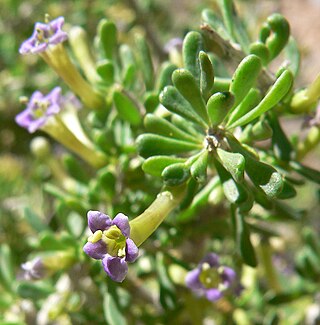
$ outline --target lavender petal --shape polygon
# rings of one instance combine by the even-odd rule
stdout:
[[[203,288],[203,286],[200,281],[199,278],[201,271],[199,268],[192,270],[191,271],[187,273],[185,280],[186,286],[193,290],[198,290]]]
[[[94,243],[88,242],[84,245],[83,250],[87,255],[95,259],[102,259],[105,257],[107,250],[106,244],[101,240],[98,240],[100,241]]]
[[[127,238],[130,236],[130,227],[128,217],[122,213],[118,213],[112,221],[112,223],[118,227],[121,231],[123,235]]]
[[[105,271],[113,281],[120,282],[122,282],[125,278],[128,271],[128,267],[126,261],[122,258],[117,257],[113,257],[109,255],[106,255],[102,261],[102,264]]]
[[[138,248],[133,241],[129,238],[127,238],[126,241],[126,256],[125,260],[128,262],[134,262],[137,258],[139,254],[139,252]]]
[[[88,225],[93,234],[95,232],[98,230],[103,230],[101,231],[108,229],[112,224],[112,222],[109,216],[104,214],[99,211],[94,211],[90,210],[87,214],[88,220]]]

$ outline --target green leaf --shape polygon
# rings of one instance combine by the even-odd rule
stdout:
[[[211,126],[216,126],[220,124],[228,113],[231,107],[233,106],[234,102],[234,96],[229,92],[217,92],[210,97],[207,103],[207,108],[209,117],[211,124]]]
[[[257,267],[257,261],[254,249],[250,239],[250,231],[249,227],[245,221],[244,216],[234,207],[232,207],[232,217],[235,230],[236,241],[240,256],[241,256],[245,264],[253,267]]]
[[[262,66],[260,58],[258,56],[251,54],[244,58],[240,63],[233,75],[229,90],[235,96],[235,100],[234,107],[236,107],[248,93],[254,85],[261,70]]]
[[[268,139],[273,135],[273,129],[272,129],[267,121],[267,120],[262,119],[264,120],[260,120],[255,124],[254,124],[252,128],[251,133],[252,138],[256,141],[260,141]]]
[[[217,148],[217,153],[224,167],[232,176],[237,182],[242,182],[244,177],[245,161],[244,156],[239,153],[228,152],[220,148]]]
[[[103,308],[105,320],[107,321],[108,325],[125,325],[127,324],[126,320],[123,315],[123,313],[120,309],[117,300],[118,300],[118,296],[116,290],[117,289],[111,288],[108,285],[108,290],[104,292],[103,297]]]
[[[187,191],[186,194],[181,203],[179,207],[180,210],[183,210],[189,207],[193,200],[196,194],[199,187],[199,183],[193,178],[189,178],[191,179],[188,181]]]
[[[227,199],[232,203],[240,204],[246,201],[248,197],[248,195],[247,191],[243,185],[237,183],[232,177],[230,173],[223,167],[217,159],[214,159],[215,166],[221,182],[224,193]]]
[[[106,19],[102,19],[104,20],[101,20],[98,26],[98,38],[101,45],[104,51],[106,58],[112,60],[116,45],[117,45],[117,32],[116,25],[112,22]]]
[[[150,132],[168,137],[169,138],[173,138],[191,142],[194,143],[199,143],[199,141],[192,136],[184,132],[173,124],[169,122],[169,121],[165,119],[152,114],[147,114],[144,119],[144,124],[146,128],[147,131]]]
[[[205,132],[202,128],[197,125],[195,125],[184,118],[174,113],[171,117],[171,122],[180,129],[185,132],[189,134],[193,137],[199,142],[203,142],[204,136],[205,136]]]
[[[283,186],[283,180],[281,174],[277,172],[278,171],[271,166],[259,161],[245,148],[234,139],[228,136],[228,140],[232,150],[240,153],[244,156],[246,165],[245,166],[246,172],[254,184],[261,189],[268,197],[273,198],[277,197],[281,193]]]
[[[206,151],[205,149],[203,152],[196,160],[191,166],[190,171],[191,175],[196,181],[200,183],[204,183],[206,181],[207,177],[208,154],[208,153],[207,149]]]
[[[288,181],[284,180],[283,181],[283,186],[282,190],[277,196],[278,199],[289,199],[295,197],[297,193],[295,189]]]
[[[207,129],[207,124],[203,120],[195,111],[191,105],[178,91],[175,87],[171,86],[167,86],[160,94],[159,100],[161,104],[171,112],[179,115]]]
[[[181,184],[185,182],[189,179],[190,175],[190,167],[183,163],[176,163],[168,166],[164,169],[161,175],[165,184],[169,186],[176,186]]]
[[[189,142],[178,140],[168,138],[163,136],[152,134],[141,134],[137,139],[137,148],[140,155],[145,158],[156,155],[169,155],[182,153],[201,149],[201,146]]]
[[[138,55],[139,63],[144,79],[145,85],[146,85],[146,89],[149,90],[153,89],[154,83],[154,71],[151,54],[150,51],[148,44],[145,38],[141,35],[136,35],[136,39],[135,39],[138,51]]]
[[[160,70],[158,74],[158,78],[156,84],[156,88],[159,92],[162,91],[165,86],[172,85],[172,74],[177,68],[177,66],[169,62],[165,62],[160,66]]]
[[[314,182],[318,184],[320,184],[320,172],[314,169],[303,165],[297,162],[293,161],[291,161],[290,164],[291,168],[301,175]]]
[[[46,298],[51,294],[55,292],[54,288],[50,285],[46,283],[37,283],[27,282],[23,282],[18,285],[17,290],[18,295],[22,298],[26,299],[37,300]]]
[[[270,55],[268,47],[263,43],[259,41],[258,42],[252,43],[249,50],[251,54],[253,54],[257,56],[261,59],[263,66],[265,66],[269,63],[270,59]]]
[[[174,85],[178,90],[183,97],[190,103],[195,113],[199,115],[205,123],[209,122],[205,103],[202,97],[201,92],[196,80],[192,74],[188,70],[184,69],[178,69],[173,72],[172,76],[172,80]]]
[[[119,91],[114,91],[113,96],[114,103],[120,118],[128,122],[133,125],[139,125],[141,122],[141,118],[139,110],[130,98],[129,98],[125,95]]]
[[[212,88],[213,88],[214,82],[214,70],[213,65],[209,57],[205,52],[201,51],[200,51],[199,55],[200,71],[200,87],[201,93],[204,99],[206,100],[210,97]]]
[[[182,163],[186,161],[187,160],[183,158],[179,158],[171,156],[153,156],[145,160],[142,166],[142,170],[146,173],[150,174],[151,175],[160,177],[164,169],[168,166],[177,163]]]
[[[5,243],[2,243],[0,247],[0,282],[2,286],[8,289],[8,291],[12,291],[13,290],[13,286],[15,283],[15,275],[14,273],[12,255],[10,247]]]
[[[162,307],[166,310],[173,310],[176,308],[177,302],[176,291],[171,279],[170,278],[167,270],[168,269],[164,266],[169,264],[165,261],[164,255],[160,252],[156,254],[156,268],[158,276],[158,279],[160,287],[160,302]]]
[[[221,19],[217,16],[213,10],[208,9],[204,9],[202,12],[202,18],[205,23],[206,23],[222,37],[225,39],[230,39],[230,36],[227,30],[226,29],[224,24]]]
[[[230,125],[228,125],[228,128],[232,128],[243,125],[247,124],[272,108],[285,96],[290,89],[293,81],[293,77],[290,71],[285,70],[279,77],[263,99],[259,104],[259,105],[254,108],[253,109]]]
[[[272,128],[273,132],[272,139],[272,144],[274,152],[276,157],[283,161],[289,162],[292,158],[293,153],[293,149],[291,144],[283,130],[280,124],[277,116],[271,112],[268,117],[268,119]]]
[[[260,40],[266,44],[269,50],[270,54],[270,60],[274,59],[280,53],[287,43],[290,35],[290,27],[287,21],[280,13],[275,13],[268,17],[267,21],[263,27],[260,34]]]
[[[261,93],[258,89],[252,88],[246,96],[237,107],[235,107],[230,115],[228,115],[227,122],[227,127],[231,124],[239,119],[239,118],[247,113],[257,105],[258,105],[261,99],[262,98]]]
[[[84,167],[80,164],[78,159],[76,159],[74,155],[69,154],[65,154],[63,157],[63,163],[66,169],[70,175],[78,181],[85,184],[89,181],[89,177]]]
[[[130,89],[133,85],[136,79],[136,74],[137,68],[136,70],[137,63],[134,57],[134,55],[131,49],[128,45],[124,44],[122,44],[119,49],[119,54],[121,62],[122,69],[121,74],[122,83],[125,87]]]
[[[27,221],[29,224],[35,231],[40,232],[49,228],[47,226],[44,222],[34,211],[27,207],[24,211],[24,216]]]
[[[289,64],[287,67],[293,74],[296,77],[298,75],[300,67],[300,53],[297,42],[295,40],[292,36],[290,36],[289,41],[286,46],[285,49],[285,55]]]
[[[191,73],[195,78],[198,82],[200,80],[200,76],[199,53],[204,49],[203,40],[201,34],[197,32],[193,31],[192,31],[188,33],[184,39],[183,44],[183,48],[182,52],[183,56],[184,67],[191,72]]]
[[[110,85],[114,83],[114,74],[115,76],[114,66],[113,62],[108,60],[103,60],[98,63],[97,68],[96,67],[97,72],[102,79],[103,81],[107,83],[107,85]]]

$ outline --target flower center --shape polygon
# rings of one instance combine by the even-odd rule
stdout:
[[[199,277],[200,281],[204,287],[208,289],[211,288],[218,288],[221,283],[221,276],[219,272],[219,269],[211,267],[208,263],[204,263],[202,266],[202,271]]]
[[[105,243],[107,248],[106,249],[108,254],[115,257],[125,257],[126,239],[124,235],[123,235],[121,231],[117,226],[114,225],[104,231],[98,230],[92,235],[88,238],[88,242],[95,243],[101,240]]]
[[[47,100],[35,100],[34,102],[34,106],[32,109],[32,113],[34,118],[36,119],[40,118],[45,115],[45,114],[47,110],[50,105],[50,102]]]

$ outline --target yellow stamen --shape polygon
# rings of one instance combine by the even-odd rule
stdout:
[[[102,237],[102,232],[101,230],[97,230],[95,233],[88,238],[88,242],[95,243],[99,241]]]

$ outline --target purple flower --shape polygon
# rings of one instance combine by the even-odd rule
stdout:
[[[95,259],[101,259],[104,270],[109,275],[111,279],[117,282],[123,282],[128,270],[127,262],[134,262],[138,256],[138,248],[130,238],[130,227],[128,217],[121,213],[117,214],[114,219],[98,211],[89,211],[87,215],[88,217],[88,225],[93,234],[88,238],[88,242],[84,245],[83,249],[86,254]]]
[[[64,23],[64,17],[59,17],[47,23],[36,23],[35,26],[34,31],[31,37],[22,43],[19,50],[20,54],[33,54],[42,52],[46,50],[49,45],[53,45],[64,42],[68,37],[67,33],[62,30],[62,27]]]
[[[22,268],[24,272],[23,274],[23,278],[26,280],[38,280],[44,277],[46,272],[46,270],[42,260],[40,257],[37,257],[32,260],[22,264],[21,267]]]
[[[173,50],[176,50],[181,51],[182,49],[183,44],[183,40],[180,38],[172,38],[166,43],[164,47],[164,51],[167,53],[169,53]]]
[[[54,115],[60,112],[61,108],[61,88],[56,86],[49,94],[45,96],[39,91],[34,92],[32,96],[28,102],[26,109],[17,115],[15,119],[16,123],[25,128],[31,133],[42,127],[46,122],[50,116]]]
[[[187,287],[194,291],[198,296],[204,296],[209,300],[213,302],[218,300],[223,297],[227,293],[232,292],[238,295],[242,288],[238,282],[236,274],[234,270],[228,267],[220,265],[218,256],[213,253],[208,253],[203,259],[196,268],[188,273],[185,280]]]

